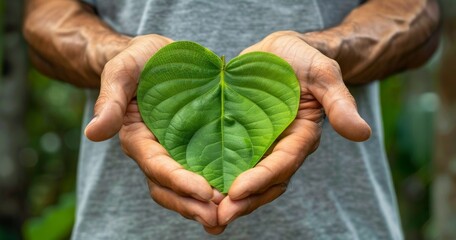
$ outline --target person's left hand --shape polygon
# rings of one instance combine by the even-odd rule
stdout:
[[[274,53],[289,62],[295,71],[301,86],[301,94],[299,110],[296,119],[281,135],[277,143],[269,150],[270,154],[261,161],[253,168],[243,173],[236,178],[227,195],[220,203],[218,207],[218,225],[225,226],[237,218],[250,213],[261,206],[272,201],[284,193],[292,176],[301,165],[306,157],[316,150],[319,144],[324,114],[325,112],[333,128],[341,135],[352,141],[363,141],[369,138],[371,131],[369,126],[358,114],[355,101],[343,82],[339,66],[335,61],[326,57],[316,49],[308,45],[301,37],[299,33],[287,31],[273,33],[260,42],[244,50],[241,54],[254,51],[262,51]]]

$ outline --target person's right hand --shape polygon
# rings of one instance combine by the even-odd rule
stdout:
[[[102,141],[110,138],[120,131],[119,136],[123,151],[134,160],[146,175],[151,197],[162,206],[177,212],[186,218],[195,220],[202,224],[209,233],[220,233],[224,227],[217,227],[217,205],[223,197],[219,192],[215,191],[203,177],[186,170],[168,155],[167,151],[160,145],[155,137],[141,119],[135,99],[138,80],[143,67],[150,57],[162,47],[172,42],[172,40],[158,35],[147,35],[133,38],[128,46],[105,65],[101,78],[100,94],[95,105],[93,119],[86,128],[85,135],[92,141]]]
[[[126,113],[124,123],[120,131],[120,138],[124,152],[136,161],[147,177],[151,197],[157,203],[166,208],[177,212],[186,218],[198,221],[205,229],[208,233],[215,234],[221,233],[225,228],[225,226],[219,226],[217,217],[218,205],[224,197],[221,193],[211,187],[207,181],[201,176],[185,169],[169,155],[165,148],[159,143],[154,135],[146,126],[141,118],[136,101],[132,101],[129,105]]]

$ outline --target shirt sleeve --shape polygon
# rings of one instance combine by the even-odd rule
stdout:
[[[96,0],[81,0],[81,1],[89,4],[95,6],[96,2]]]

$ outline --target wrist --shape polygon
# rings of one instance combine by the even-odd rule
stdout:
[[[29,44],[32,62],[38,70],[53,78],[65,81],[80,87],[99,87],[101,73],[105,64],[127,46],[130,38],[119,34],[112,29],[97,16],[92,8],[78,1],[45,1],[31,0],[27,3],[25,15],[23,32],[25,38]]]
[[[387,2],[380,0],[376,1],[369,1],[351,12],[340,25],[321,31],[302,34],[303,40],[327,56],[337,61],[341,69],[344,81],[349,84],[360,84],[384,78],[399,71],[422,64],[431,56],[437,45],[437,31],[439,11],[436,1],[415,1],[419,4],[412,4],[412,0],[408,1],[395,1]]]
[[[312,47],[316,49],[329,58],[337,61],[337,59],[340,53],[340,49],[343,41],[343,35],[339,31],[331,29],[327,29],[329,30],[318,31],[303,33],[301,36],[302,40]]]
[[[85,49],[86,53],[85,55],[86,61],[91,72],[97,76],[101,76],[105,64],[115,56],[126,48],[131,40],[131,37],[115,33],[115,32],[110,31],[107,33],[91,33],[94,34],[93,39],[89,43]]]
[[[302,34],[302,38],[307,44],[321,52],[325,56],[336,61],[340,68],[344,81],[349,84],[357,82],[351,82],[364,65],[370,58],[368,49],[372,49],[377,42],[373,39],[358,38],[358,35],[354,33],[356,27],[346,23],[344,23],[338,26],[320,31],[310,32]]]

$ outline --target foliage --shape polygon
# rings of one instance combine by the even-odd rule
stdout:
[[[225,65],[224,58],[220,58],[209,50],[195,43],[182,41],[173,43],[163,48],[152,57],[146,65],[141,76],[138,92],[138,103],[141,114],[147,126],[151,129],[173,158],[186,168],[205,177],[209,183],[225,194],[234,180],[239,174],[255,165],[274,141],[296,116],[299,100],[299,84],[292,68],[286,61],[272,54],[261,52],[248,53],[235,58]]]
[[[0,72],[3,73],[3,67],[4,53],[4,49],[3,49],[5,44],[4,43],[4,25],[5,25],[4,21],[5,21],[4,17],[0,17]],[[0,16],[4,16],[5,12],[5,5],[4,1],[0,1]],[[0,84],[2,83],[2,79],[0,77]]]
[[[403,228],[406,239],[419,239],[432,238],[432,226],[430,204],[430,188],[433,176],[432,165],[434,135],[434,117],[438,102],[438,97],[434,91],[435,82],[431,80],[436,78],[436,60],[440,54],[436,54],[433,60],[423,68],[391,77],[381,82],[381,94],[385,139],[385,146],[389,161],[396,191]]]
[[[24,233],[24,239],[29,240],[38,240],[42,239],[53,240],[68,238],[74,223],[75,203],[75,198],[74,193],[70,193],[62,196],[57,204],[47,207],[43,212],[40,217],[32,218],[25,222],[23,229]]]
[[[24,239],[62,239],[70,235],[74,219],[75,199],[75,187],[77,159],[81,127],[81,122],[84,99],[81,91],[67,84],[47,78],[32,69],[29,76],[28,110],[26,116],[26,127],[28,134],[28,146],[22,150],[23,161],[29,176],[26,199],[30,218],[25,221],[23,228]]]

